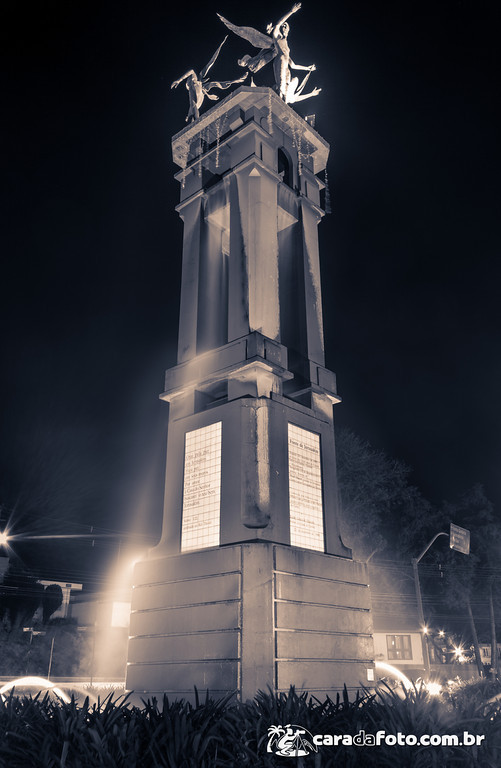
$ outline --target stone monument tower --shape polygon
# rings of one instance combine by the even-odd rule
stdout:
[[[173,137],[172,147],[181,193],[177,209],[184,226],[178,365],[166,372],[164,399],[170,404],[163,531],[160,542],[135,569],[126,687],[139,693],[189,697],[195,687],[217,695],[237,689],[245,699],[262,689],[288,690],[290,685],[317,695],[355,688],[372,677],[372,646],[369,592],[365,565],[354,561],[339,535],[335,450],[332,406],[339,401],[334,374],[325,368],[317,225],[322,218],[320,174],[325,168],[330,148],[322,137],[270,88],[242,86]]]

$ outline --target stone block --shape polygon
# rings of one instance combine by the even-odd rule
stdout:
[[[211,575],[204,579],[197,579],[142,586],[138,586],[133,590],[132,609],[140,608],[144,610],[219,602],[239,598],[239,574],[224,574],[222,575]]]
[[[351,688],[358,687],[367,680],[366,667],[358,662],[352,662],[348,660],[332,661],[285,661],[277,662],[277,689],[287,691],[292,684],[298,689],[307,691],[320,690],[329,691],[342,689],[344,684]]]
[[[332,606],[363,608],[370,609],[370,599],[369,590],[363,585],[356,585],[325,579],[306,577],[299,574],[276,574],[276,598],[284,600],[291,600],[315,604],[322,604]]]
[[[275,570],[290,573],[296,573],[311,576],[324,577],[349,583],[368,585],[367,573],[365,564],[348,558],[342,558],[297,548],[277,547],[275,553]]]
[[[280,628],[306,630],[314,628],[356,633],[371,633],[371,625],[370,614],[369,610],[352,610],[328,606],[310,605],[302,603],[285,603],[277,602],[276,607],[276,627]]]
[[[208,690],[213,693],[220,692],[233,691],[238,687],[237,662],[233,661],[182,663],[162,663],[138,665],[129,665],[127,673],[127,688],[136,692],[144,691],[153,694],[173,693],[178,697],[186,691],[193,691],[195,685],[200,692]]]
[[[131,614],[130,635],[162,635],[172,632],[184,632],[233,629],[240,627],[240,601],[230,603],[210,604],[149,611],[136,611]]]
[[[196,631],[195,633],[151,638],[132,638],[129,642],[129,663],[148,663],[163,662],[166,658],[172,662],[215,659],[237,660],[238,654],[239,635],[238,631],[222,632],[208,632]]]
[[[372,639],[369,635],[365,636],[360,635],[332,633],[313,631],[281,631],[277,630],[277,659],[291,659],[300,660],[315,659],[322,660],[365,659],[372,659]]]

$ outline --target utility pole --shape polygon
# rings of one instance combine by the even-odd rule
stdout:
[[[437,538],[443,535],[448,536],[450,535],[445,532],[438,532],[432,539],[417,558],[412,558],[411,561],[413,569],[417,606],[419,624],[424,635],[423,642],[423,657],[426,673],[428,676],[430,673],[430,661],[428,644],[428,640],[425,631],[425,622],[423,608],[422,597],[419,578],[418,564]]]
[[[55,638],[54,634],[51,641],[50,655],[48,668],[47,679],[50,680],[51,668],[52,670],[53,655],[55,639]]]

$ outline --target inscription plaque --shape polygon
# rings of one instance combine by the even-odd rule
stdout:
[[[185,452],[182,519],[181,551],[195,550],[219,545],[220,539],[221,460],[222,422],[218,422],[185,434]]]
[[[320,551],[324,551],[324,536],[321,463],[320,448],[320,436],[310,431],[289,423],[288,428],[289,488],[290,534],[291,545]]]

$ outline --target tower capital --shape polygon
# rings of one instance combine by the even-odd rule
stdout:
[[[282,135],[282,143],[295,145],[301,161],[312,173],[317,174],[325,169],[329,153],[329,145],[312,126],[309,121],[301,116],[278,96],[273,89],[266,87],[240,86],[199,118],[172,137],[172,152],[174,163],[180,167],[184,173],[191,172],[199,173],[198,165],[205,166],[208,170],[224,168],[226,158],[231,151],[231,145],[236,133],[245,125],[251,121],[261,127],[264,135],[271,136],[275,130]],[[177,177],[183,180],[183,172]]]

